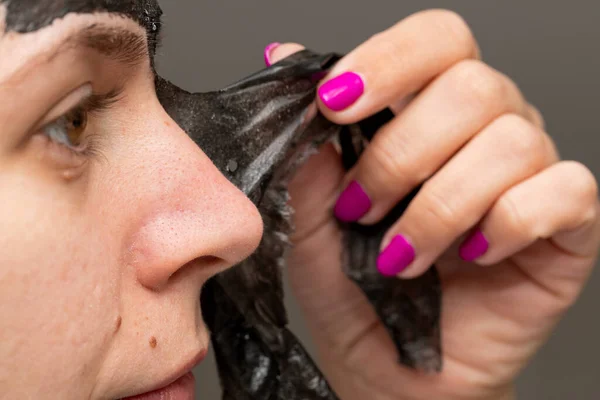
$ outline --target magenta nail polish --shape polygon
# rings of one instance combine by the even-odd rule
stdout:
[[[266,46],[264,52],[264,60],[267,67],[269,67],[272,65],[271,60],[271,54],[273,50],[279,46],[280,46],[280,42],[275,42]]]
[[[323,103],[329,108],[334,111],[340,111],[345,109],[355,103],[364,92],[364,83],[362,79],[358,74],[351,72],[346,72],[328,81],[319,88],[319,96]]]
[[[398,234],[390,243],[379,256],[377,262],[378,271],[383,275],[392,277],[398,275],[409,267],[414,260],[416,255],[414,248],[404,236]]]
[[[489,247],[489,243],[482,232],[479,229],[466,239],[461,246],[459,252],[461,258],[466,261],[471,262],[477,259],[482,256],[488,251]]]
[[[353,180],[342,193],[339,198],[334,209],[334,214],[340,221],[347,222],[355,222],[361,219],[370,209],[372,205],[371,200],[359,183]]]

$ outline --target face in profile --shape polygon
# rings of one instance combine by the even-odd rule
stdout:
[[[201,317],[199,301],[200,288],[210,277],[247,257],[257,246],[263,231],[260,216],[252,203],[221,174],[203,152],[167,114],[156,97],[152,59],[160,28],[160,10],[154,0],[71,0],[58,7],[52,0],[0,1],[0,145],[0,247],[5,250],[0,255],[0,386],[7,398],[116,399],[145,393],[164,387],[187,373],[206,354],[209,338]]]

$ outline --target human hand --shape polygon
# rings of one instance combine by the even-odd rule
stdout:
[[[545,131],[541,114],[527,102],[513,81],[481,61],[478,47],[466,23],[455,12],[431,10],[412,15],[385,32],[375,35],[342,59],[320,85],[318,104],[324,115],[336,123],[354,123],[390,106],[397,117],[379,131],[355,167],[347,174],[333,145],[327,145],[300,170],[290,186],[295,217],[294,249],[289,260],[291,282],[316,342],[322,368],[341,399],[510,399],[515,378],[550,334],[564,313],[577,299],[595,263],[600,240],[596,179],[586,167],[574,161],[561,161],[553,142]],[[342,273],[339,257],[341,245],[335,218],[369,224],[379,221],[394,205],[420,184],[425,184],[405,214],[386,235],[378,265],[381,271],[405,279],[421,275],[434,261],[440,272],[443,289],[442,344],[445,370],[438,376],[421,375],[398,364],[395,348],[364,295]],[[284,44],[267,48],[266,60],[273,63],[303,48],[298,44]]]

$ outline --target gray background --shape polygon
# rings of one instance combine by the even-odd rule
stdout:
[[[347,52],[373,34],[385,29],[413,12],[434,7],[442,7],[456,10],[467,20],[478,38],[486,61],[515,80],[533,104],[537,105],[545,115],[550,133],[555,137],[564,158],[580,160],[590,166],[595,174],[600,177],[600,158],[598,130],[600,123],[600,57],[597,42],[600,38],[600,3],[593,1],[574,1],[542,0],[508,1],[353,0],[241,1],[161,0],[165,15],[165,39],[158,60],[159,71],[175,83],[189,90],[200,91],[216,89],[262,68],[262,52],[265,45],[273,41],[297,41],[315,50]],[[600,358],[600,326],[597,308],[600,298],[600,278],[596,272],[577,305],[569,312],[549,342],[523,374],[518,385],[520,399],[600,399],[600,373],[595,361]],[[220,392],[211,357],[197,371],[199,399],[217,400]],[[311,347],[293,300],[288,297],[293,329]]]

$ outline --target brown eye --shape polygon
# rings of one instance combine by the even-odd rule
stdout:
[[[87,110],[81,107],[75,109],[64,115],[52,123],[43,128],[44,133],[52,140],[57,143],[61,144],[73,149],[76,149],[82,145],[84,135],[88,122],[88,114]]]
[[[87,126],[87,120],[88,116],[86,111],[80,108],[79,108],[72,111],[65,116],[65,130],[70,142],[70,146],[76,147],[80,145],[82,140],[83,134]]]

